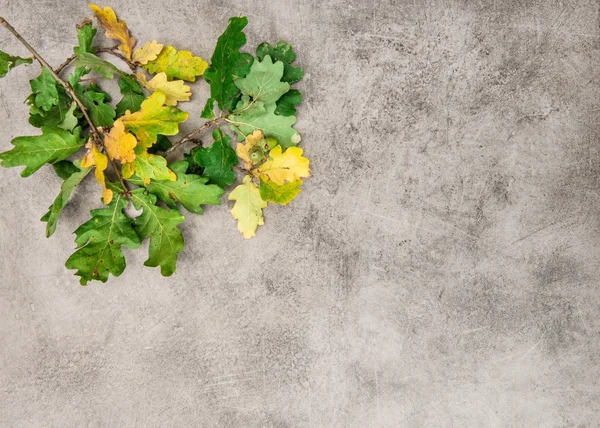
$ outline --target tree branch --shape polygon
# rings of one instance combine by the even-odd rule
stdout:
[[[31,53],[41,66],[45,68],[49,71],[56,81],[60,83],[73,101],[77,104],[80,109],[90,128],[91,137],[93,142],[102,148],[103,146],[102,140],[98,131],[88,114],[86,108],[76,94],[72,87],[67,82],[60,78],[56,72],[53,69],[21,35],[2,17],[0,17],[0,23],[8,29]],[[110,160],[116,174],[120,181],[126,195],[129,194],[128,188],[126,187],[121,175],[114,162]]]
[[[163,153],[165,157],[172,152],[182,145],[193,140],[195,136],[205,129],[213,125],[223,118],[218,117],[205,123],[200,127],[194,130],[187,134],[180,140],[172,145],[168,150]]]

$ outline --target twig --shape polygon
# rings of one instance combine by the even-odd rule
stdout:
[[[208,128],[218,122],[222,117],[218,117],[205,123],[200,127],[194,130],[187,134],[180,140],[172,145],[168,150],[164,152],[164,157],[171,153],[180,146],[188,142],[193,140],[195,136],[205,129]]]
[[[101,147],[103,146],[101,137],[97,129],[88,114],[86,108],[70,85],[58,76],[58,75],[52,68],[37,52],[4,18],[0,17],[0,24],[4,25],[32,54],[42,67],[46,68],[49,71],[56,81],[60,83],[73,101],[77,104],[80,109],[90,128],[91,137],[94,142]],[[116,174],[120,181],[126,195],[130,194],[129,193],[120,173],[113,161],[110,159]]]
[[[56,74],[60,74],[64,68],[68,66],[76,57],[76,54],[73,54],[68,58],[60,65],[58,66],[56,70]]]
[[[117,46],[112,46],[114,47],[102,48],[96,48],[93,53],[108,53],[120,59],[126,63],[132,71],[132,72],[136,72],[137,68],[137,66],[134,62],[127,58],[119,52],[117,50]]]

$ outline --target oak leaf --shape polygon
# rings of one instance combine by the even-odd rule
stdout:
[[[156,196],[148,192],[143,188],[138,188],[131,191],[131,200],[135,208],[143,211],[134,221],[134,229],[142,241],[147,237],[150,237],[149,250],[149,257],[143,265],[153,267],[160,266],[162,276],[170,276],[175,272],[177,256],[184,248],[184,243],[181,231],[176,227],[184,221],[184,217],[175,209],[168,210],[155,205],[157,200]]]
[[[193,56],[191,52],[186,50],[177,51],[173,46],[165,46],[157,57],[142,67],[152,74],[161,72],[165,72],[169,79],[177,78],[193,82],[196,80],[196,76],[201,76],[209,64],[200,57]]]
[[[121,247],[123,246],[133,249],[140,247],[140,239],[132,225],[132,220],[122,212],[128,206],[126,198],[118,192],[116,196],[108,206],[101,209],[95,209],[91,211],[92,218],[75,230],[77,249],[66,262],[67,269],[77,269],[76,275],[81,276],[80,283],[84,285],[91,280],[107,281],[109,274],[119,276],[126,268],[125,259]]]
[[[133,55],[133,61],[139,64],[145,65],[150,61],[155,60],[162,50],[164,45],[157,43],[155,39],[154,41],[147,42],[144,46],[140,48],[136,48]]]
[[[104,172],[108,165],[108,157],[97,149],[96,145],[89,141],[86,145],[88,148],[88,152],[86,153],[81,161],[81,168],[88,168],[95,165],[95,176],[97,181],[102,187],[102,197],[105,204],[109,204],[113,197],[113,192],[106,185],[106,180]]]
[[[104,145],[106,152],[110,159],[128,163],[133,161],[135,157],[134,149],[137,144],[137,140],[134,135],[125,131],[125,127],[121,119],[118,119],[114,124],[109,133],[104,136]]]
[[[165,105],[170,106],[176,106],[178,101],[189,101],[191,96],[190,87],[181,80],[168,81],[166,73],[160,72],[154,76],[154,78],[149,81],[147,81],[144,75],[140,73],[136,74],[138,81],[146,88],[153,92],[160,91],[164,93],[166,98],[165,101]]]
[[[230,211],[234,219],[238,220],[238,229],[243,235],[245,239],[249,239],[256,234],[257,227],[264,224],[262,209],[267,207],[267,202],[261,198],[258,187],[252,180],[251,176],[248,175],[244,177],[242,184],[238,185],[229,195],[227,199],[236,201],[233,207]]]
[[[147,148],[141,145],[139,145],[134,148],[135,156],[133,162],[123,164],[122,169],[123,177],[127,179],[131,177],[135,174],[141,179],[144,185],[148,185],[152,179],[159,180],[176,181],[177,177],[176,174],[167,167],[167,162],[164,157],[148,153]]]
[[[189,114],[170,106],[164,106],[166,99],[166,95],[160,91],[156,91],[142,102],[140,110],[134,113],[128,112],[121,118],[125,126],[125,129],[135,134],[140,144],[145,147],[149,147],[156,143],[158,134],[170,136],[175,135],[179,133],[178,124],[186,120]]]
[[[104,29],[105,29],[105,37],[120,41],[122,43],[117,47],[124,54],[126,58],[131,59],[132,50],[136,42],[136,39],[130,36],[128,28],[125,22],[126,21],[118,20],[113,9],[107,6],[103,9],[93,4],[88,5],[95,15]]]
[[[27,177],[34,173],[46,163],[52,164],[65,159],[80,149],[83,145],[84,141],[80,138],[81,128],[77,126],[73,133],[56,127],[42,127],[42,135],[34,136],[23,136],[14,138],[11,142],[14,147],[10,150],[0,154],[0,165],[4,167],[25,166],[21,173],[21,177]]]
[[[295,147],[291,147],[282,153],[282,147],[278,145],[269,152],[269,156],[266,162],[259,166],[258,171],[261,176],[265,177],[282,187],[286,181],[291,182],[301,178],[310,176],[309,169],[309,160],[302,156],[302,149]]]
[[[266,180],[262,177],[260,177],[260,185],[259,189],[261,197],[264,201],[274,202],[278,204],[285,205],[296,197],[300,191],[299,187],[302,183],[302,180],[297,180],[286,183],[284,185],[280,186],[270,180]]]

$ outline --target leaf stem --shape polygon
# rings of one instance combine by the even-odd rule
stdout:
[[[189,133],[185,135],[182,139],[172,145],[169,149],[164,152],[165,157],[171,153],[175,150],[180,146],[188,142],[193,140],[195,136],[205,129],[219,122],[222,118],[220,116],[216,118],[205,123],[200,127],[195,129]]]

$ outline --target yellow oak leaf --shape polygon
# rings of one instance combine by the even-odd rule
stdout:
[[[236,201],[233,207],[230,211],[234,219],[238,220],[238,229],[243,235],[245,239],[249,239],[256,234],[257,227],[264,224],[262,209],[267,207],[267,203],[261,198],[258,187],[252,180],[251,176],[248,175],[244,177],[242,184],[238,185],[229,195],[227,199]]]
[[[117,119],[114,123],[112,128],[108,134],[105,134],[104,145],[106,152],[110,159],[115,159],[124,163],[131,162],[135,159],[134,147],[135,148],[137,144],[137,140],[134,135],[125,131],[125,127],[121,119]]]
[[[168,81],[166,73],[162,72],[156,74],[154,78],[149,81],[147,81],[145,76],[141,73],[136,73],[136,77],[141,84],[152,92],[160,91],[164,93],[166,97],[165,101],[165,105],[172,106],[176,106],[178,101],[189,101],[191,96],[190,87],[184,84],[183,80],[178,80]]]
[[[251,148],[255,146],[258,142],[264,138],[263,133],[259,130],[255,130],[254,132],[246,137],[244,144],[238,143],[236,147],[236,154],[243,162],[245,169],[250,170],[255,163],[249,158],[249,152]]]
[[[302,149],[295,147],[289,147],[286,151],[282,153],[282,148],[278,145],[273,148],[269,153],[269,157],[266,162],[259,166],[258,170],[261,176],[266,177],[278,185],[283,186],[286,181],[291,182],[300,178],[310,176],[309,169],[309,159],[302,157]]]
[[[147,42],[144,46],[140,48],[136,48],[133,54],[133,61],[137,63],[142,65],[146,64],[150,61],[155,60],[162,50],[164,45],[157,43],[155,39],[154,41]]]
[[[96,145],[90,142],[85,146],[88,147],[88,151],[84,156],[81,162],[81,168],[88,168],[92,166],[96,166],[95,175],[97,182],[103,187],[102,195],[104,203],[109,204],[113,197],[113,192],[106,187],[104,170],[105,171],[108,164],[108,160],[107,156],[99,151],[96,146]]]
[[[121,20],[118,20],[113,9],[107,6],[103,9],[93,4],[88,5],[95,15],[104,29],[105,29],[105,37],[120,41],[122,43],[117,47],[124,54],[126,58],[131,59],[132,50],[136,42],[136,39],[130,36],[128,28],[125,22]]]
[[[189,114],[180,110],[172,106],[164,106],[166,99],[166,95],[160,91],[156,91],[143,101],[139,111],[132,113],[128,111],[120,118],[124,124],[126,130],[131,132],[136,135],[138,142],[145,147],[151,147],[157,140],[157,136],[160,134],[168,136],[176,135],[179,131],[178,124],[186,120]]]
[[[173,46],[165,46],[156,59],[145,64],[144,68],[148,71],[153,74],[161,72],[165,72],[169,79],[176,78],[194,82],[197,76],[202,75],[209,64],[200,57],[193,56],[191,52],[186,50],[177,51]]]

